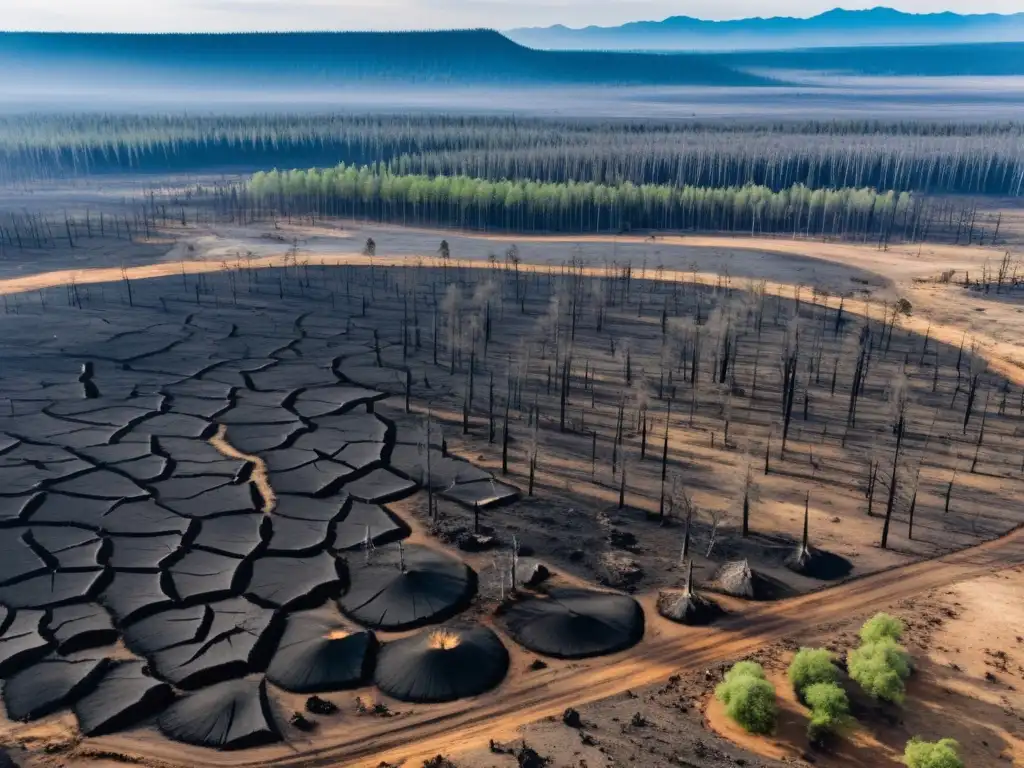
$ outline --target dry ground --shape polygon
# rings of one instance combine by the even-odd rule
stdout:
[[[942,271],[977,272],[1001,259],[1002,251],[940,247],[878,251],[868,246],[722,238],[497,238],[359,226],[348,228],[232,228],[191,233],[173,245],[154,243],[108,252],[70,263],[54,252],[37,268],[0,266],[10,277],[0,285],[12,304],[34,300],[33,290],[75,282],[96,304],[118,300],[118,284],[99,296],[90,284],[226,269],[240,281],[256,266],[290,263],[294,290],[305,279],[334,293],[367,292],[371,260],[360,254],[367,236],[378,242],[367,317],[380,329],[385,366],[412,365],[417,426],[428,403],[455,453],[500,472],[500,414],[495,444],[487,436],[487,375],[493,371],[501,414],[509,369],[528,372],[511,414],[511,481],[525,489],[535,413],[539,415],[537,496],[484,519],[504,548],[475,560],[488,599],[512,535],[566,579],[615,581],[602,554],[632,560],[644,573],[629,584],[648,607],[648,634],[641,646],[616,658],[527,672],[532,657],[521,656],[504,686],[478,702],[403,712],[399,719],[344,718],[309,743],[292,745],[309,758],[266,752],[257,758],[293,765],[363,764],[424,758],[436,750],[462,753],[464,765],[489,765],[476,749],[490,738],[512,739],[520,726],[582,702],[619,696],[582,712],[599,724],[596,745],[565,746],[561,723],[532,727],[525,736],[567,765],[618,765],[644,758],[651,765],[718,765],[722,754],[743,755],[704,730],[699,721],[706,683],[688,675],[822,624],[848,621],[885,603],[1021,561],[1020,535],[974,554],[880,575],[793,602],[753,609],[724,601],[739,613],[716,630],[683,630],[653,615],[656,589],[679,584],[680,525],[658,525],[647,518],[658,506],[661,439],[665,402],[656,398],[661,364],[661,307],[684,318],[699,304],[706,314],[727,301],[739,336],[738,385],[729,396],[706,380],[695,398],[681,378],[669,438],[670,462],[699,509],[696,527],[698,577],[703,581],[722,560],[741,557],[800,593],[822,585],[781,567],[799,534],[805,496],[809,491],[812,544],[849,558],[859,576],[979,543],[1024,523],[1020,504],[1020,400],[1024,361],[1016,299],[933,282]],[[477,377],[470,435],[462,435],[459,424],[469,362],[463,348],[454,374],[449,373],[442,315],[439,366],[431,365],[431,308],[446,282],[481,282],[472,266],[491,269],[514,241],[521,259],[523,302],[516,303],[508,273],[499,268],[493,339]],[[583,308],[575,348],[567,431],[559,430],[557,373],[549,395],[545,377],[553,361],[550,299],[559,282],[531,265],[559,265],[583,259],[592,296],[626,290],[604,265],[632,262],[632,287],[609,307],[605,331],[597,333],[593,308]],[[904,477],[922,473],[914,540],[907,537],[909,494],[899,493],[890,551],[877,547],[886,494],[879,492],[870,518],[864,491],[870,461],[891,462],[888,401],[892,377],[903,367],[910,382],[912,423]],[[811,394],[806,421],[798,403],[786,458],[773,449],[771,475],[760,474],[766,439],[778,417],[779,355],[795,314],[806,338],[820,338],[821,372],[799,371]],[[869,315],[878,331],[885,305],[899,296],[913,303],[913,316],[901,319],[887,353],[880,343],[859,426],[847,433],[844,423],[853,362],[847,340]],[[616,405],[624,384],[622,347],[628,338],[637,378],[647,378],[651,438],[646,460],[640,460],[640,431],[628,426],[624,449],[629,457],[626,509],[616,509],[621,476],[610,469]],[[990,361],[988,421],[977,473],[968,472],[978,433],[980,404],[966,434],[961,432],[965,394],[956,396],[958,347],[964,335],[978,342],[977,357]],[[82,745],[79,756],[106,750],[170,764],[185,757],[198,766],[211,756],[154,741],[144,734]],[[639,705],[621,691],[658,683],[640,697],[660,696],[688,718],[676,723],[660,710],[648,716],[654,727],[622,725]],[[758,467],[752,539],[738,537],[739,487],[749,455]],[[403,291],[422,300],[423,347],[402,356]],[[762,279],[769,298],[763,351],[752,343],[752,291]],[[471,515],[443,506],[440,534],[472,525]],[[461,327],[482,321],[469,284],[456,323]],[[840,296],[847,296],[845,333],[830,337]],[[440,266],[434,245],[444,236],[451,246],[452,266]],[[210,275],[214,300],[229,301],[227,279]],[[609,546],[611,528],[636,537],[625,549]],[[752,397],[751,376],[755,358],[761,367],[761,392]],[[709,331],[703,366],[707,378],[716,344]],[[957,480],[949,514],[942,499],[955,469]],[[796,740],[778,747],[777,758],[803,750]],[[834,360],[840,385],[835,398],[827,392]],[[590,430],[596,429],[600,446],[592,472]],[[983,699],[979,691],[964,689],[964,706]],[[358,269],[319,271],[321,264],[358,265]],[[879,750],[895,748],[896,735],[882,735]],[[658,695],[664,680],[677,671],[682,677]],[[230,764],[247,764],[255,755],[230,756]],[[733,425],[728,444],[723,440],[726,413]],[[1008,406],[1000,413],[1000,398],[1009,384]],[[106,254],[106,270],[89,266]],[[564,340],[567,307],[559,309]],[[798,308],[794,286],[804,285]]]

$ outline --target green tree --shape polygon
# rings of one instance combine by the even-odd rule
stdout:
[[[907,651],[891,640],[886,640],[866,644],[850,652],[848,659],[849,676],[856,682],[870,695],[875,698],[900,705],[904,699],[905,681],[912,672]]]
[[[849,715],[850,708],[847,694],[837,682],[819,682],[806,687],[803,697],[811,710],[811,719],[808,725],[808,736],[812,743],[818,743],[835,734]]]
[[[765,680],[766,676],[762,666],[756,662],[752,661],[742,661],[733,665],[731,669],[725,673],[724,678],[726,682],[743,677],[752,677]]]
[[[795,655],[788,669],[788,678],[800,700],[806,703],[805,692],[811,686],[822,683],[837,683],[839,678],[839,672],[834,663],[833,655],[826,649],[801,648]]]
[[[859,634],[862,644],[868,644],[887,639],[897,643],[901,640],[905,628],[902,620],[885,613],[879,613],[864,623]]]
[[[914,737],[906,746],[904,757],[904,763],[910,768],[965,768],[965,764],[959,755],[959,744],[953,739],[943,739],[935,743],[926,742]]]
[[[769,734],[774,730],[777,714],[776,693],[774,688],[764,677],[763,667],[753,662],[740,662],[726,673],[724,681],[716,688],[715,695],[724,705],[727,716],[749,732],[756,734]]]

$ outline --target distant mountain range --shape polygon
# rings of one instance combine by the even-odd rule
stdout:
[[[134,87],[200,90],[269,87],[310,90],[353,85],[417,86],[422,85],[686,85],[751,86],[769,84],[770,80],[733,69],[706,56],[535,50],[520,45],[492,30],[382,33],[363,32],[153,35],[45,33],[0,33],[0,69],[7,84],[43,89],[80,83],[88,89]]]
[[[919,14],[904,13],[890,8],[879,7],[868,10],[846,10],[837,8],[810,18],[779,17],[713,21],[675,15],[662,21],[638,21],[614,27],[592,26],[576,29],[560,25],[550,27],[513,29],[505,33],[511,40],[538,49],[585,50],[682,51],[773,50],[871,45],[912,45],[1024,41],[1024,12],[1006,15],[992,13],[963,15],[950,12]]]

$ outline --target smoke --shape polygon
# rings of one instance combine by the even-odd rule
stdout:
[[[472,302],[475,306],[481,308],[488,303],[491,298],[497,291],[497,284],[492,280],[488,280],[478,284],[473,293]]]
[[[889,408],[889,414],[894,423],[898,421],[905,416],[908,405],[908,382],[904,372],[900,371],[894,375],[889,384],[888,394]]]

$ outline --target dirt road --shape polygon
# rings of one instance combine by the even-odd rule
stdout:
[[[922,562],[876,574],[829,589],[735,614],[713,628],[688,628],[675,626],[655,615],[649,615],[648,639],[631,651],[592,666],[565,670],[546,679],[541,673],[514,676],[496,692],[477,699],[425,710],[397,719],[362,718],[348,721],[344,730],[305,745],[293,744],[289,754],[283,749],[233,755],[195,750],[156,740],[123,737],[94,740],[91,747],[169,765],[186,763],[197,768],[220,766],[279,766],[283,768],[312,768],[316,766],[352,766],[376,768],[383,762],[411,765],[440,753],[453,755],[513,735],[517,728],[545,717],[559,715],[567,707],[603,699],[667,679],[672,674],[697,671],[720,662],[729,661],[787,637],[796,638],[831,624],[852,622],[883,607],[947,585],[1024,564],[1024,530],[1019,529],[1005,537],[934,560]]]

